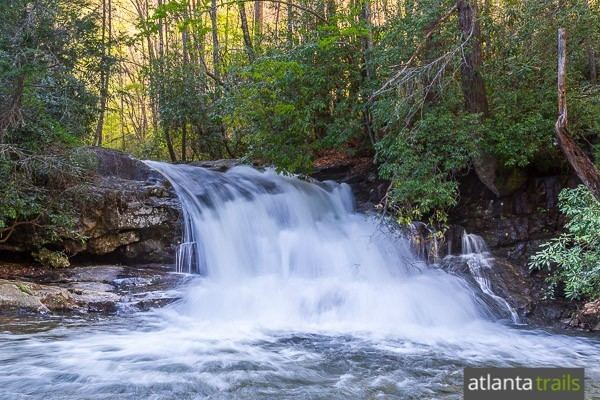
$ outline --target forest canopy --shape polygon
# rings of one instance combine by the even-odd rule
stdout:
[[[89,144],[124,150],[142,158],[182,161],[223,158],[244,158],[270,164],[290,172],[310,172],[315,159],[330,151],[373,157],[383,178],[391,180],[387,205],[408,219],[433,217],[457,203],[457,178],[474,169],[484,184],[499,194],[516,168],[557,169],[565,160],[555,145],[556,97],[556,31],[565,26],[568,34],[568,92],[570,129],[575,139],[596,162],[600,153],[600,92],[597,55],[600,50],[600,3],[595,0],[538,1],[488,0],[356,0],[258,0],[254,1],[188,0],[17,0],[0,3],[0,142],[31,154],[44,154]],[[5,182],[21,175],[10,162],[12,155],[2,158]],[[15,205],[0,217],[8,220],[20,213]],[[17,189],[8,187],[3,194],[6,200]]]

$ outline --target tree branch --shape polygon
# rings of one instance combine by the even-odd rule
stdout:
[[[397,82],[407,70],[412,63],[426,46],[427,41],[433,34],[438,26],[447,20],[457,9],[456,4],[449,9],[447,13],[441,16],[433,22],[427,30],[421,42],[417,47],[409,59],[405,62],[404,67],[391,78],[385,82],[383,86],[377,90],[368,98],[371,103],[376,97],[389,90],[391,85]]]

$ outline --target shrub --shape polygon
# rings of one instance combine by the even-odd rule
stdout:
[[[594,299],[600,297],[600,203],[585,186],[580,186],[574,189],[564,189],[559,196],[559,204],[561,212],[566,216],[568,220],[565,226],[566,232],[544,244],[539,252],[531,258],[530,269],[547,269],[552,273],[548,279],[549,287],[549,295],[554,296],[557,285],[564,284],[564,295],[570,299]]]

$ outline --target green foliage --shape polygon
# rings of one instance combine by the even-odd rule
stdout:
[[[65,268],[70,266],[70,262],[67,256],[63,252],[51,251],[46,248],[42,248],[38,251],[33,253],[34,259],[43,265],[47,265],[53,268]]]
[[[43,155],[23,151],[10,145],[0,145],[0,180],[4,183],[0,190],[0,242],[8,241],[17,232],[28,235],[36,247],[66,239],[79,239],[78,235],[73,229],[77,221],[77,207],[81,200],[81,194],[89,177],[93,162],[92,156],[81,150],[66,151],[46,149],[47,154]]]
[[[6,242],[16,235],[28,235],[36,246],[76,236],[72,229],[76,221],[76,209],[79,188],[86,182],[91,158],[71,147],[85,141],[96,114],[96,97],[90,88],[94,83],[98,55],[96,14],[84,12],[89,4],[86,0],[65,1],[33,0],[0,1],[0,13],[2,20],[0,27],[0,182],[0,242]]]
[[[584,185],[574,189],[564,189],[559,196],[561,212],[566,216],[567,220],[565,233],[543,245],[540,251],[531,258],[530,269],[548,269],[552,274],[548,280],[549,286],[549,294],[553,296],[558,284],[564,284],[564,293],[568,299],[588,299],[592,300],[600,297],[600,203]]]
[[[0,102],[3,113],[2,117],[9,125],[4,131],[0,125],[0,143],[11,143],[34,150],[41,150],[55,142],[77,143],[84,139],[95,116],[96,98],[88,88],[95,71],[90,68],[82,72],[79,67],[93,61],[99,50],[95,46],[95,29],[94,16],[81,13],[87,4],[86,0],[65,1],[35,0],[0,1],[0,13],[2,20],[0,27]]]
[[[445,211],[456,204],[459,175],[468,173],[480,155],[493,156],[504,174],[500,179],[518,185],[516,170],[541,161],[555,169],[561,155],[555,150],[553,126],[556,118],[556,31],[559,26],[568,27],[569,126],[585,149],[598,154],[600,122],[600,91],[590,74],[590,54],[600,54],[600,10],[597,3],[568,0],[550,4],[539,0],[483,2],[476,17],[481,26],[482,64],[479,70],[484,80],[489,111],[476,116],[466,110],[461,79],[466,50],[470,48],[459,28],[456,0],[423,0],[392,3],[371,2],[307,1],[290,8],[277,4],[275,21],[265,18],[261,31],[248,10],[249,32],[243,35],[239,3],[219,3],[214,26],[209,15],[210,1],[168,0],[150,4],[148,9],[119,10],[111,41],[100,40],[98,9],[87,0],[19,0],[0,3],[0,105],[0,143],[12,143],[29,158],[87,141],[98,114],[99,71],[110,71],[109,106],[106,115],[104,144],[130,151],[143,158],[184,160],[231,157],[252,158],[291,172],[310,172],[315,159],[332,151],[374,157],[380,163],[379,174],[392,182],[385,201],[402,220],[425,219],[444,224]],[[37,174],[24,173],[23,165],[8,156],[0,167],[7,177],[0,218],[6,229],[13,221],[28,220],[44,212],[48,193],[32,189],[39,184]],[[44,217],[60,225],[62,212],[50,212]],[[5,112],[4,104],[16,104],[15,111]],[[20,189],[18,178],[31,183]],[[115,3],[112,8],[129,7]],[[3,119],[10,123],[2,130]]]
[[[455,178],[457,174],[468,166],[471,158],[477,151],[477,143],[472,132],[477,128],[477,116],[469,115],[455,115],[441,107],[428,111],[413,127],[402,129],[398,134],[385,136],[377,145],[377,160],[380,164],[380,175],[384,178],[392,181],[391,191],[388,193],[390,202],[403,221],[410,221],[432,215],[432,223],[443,222],[443,214],[431,214],[437,210],[445,210],[456,204],[458,187]]]
[[[307,172],[311,170],[314,155],[321,149],[338,148],[362,135],[360,116],[362,107],[359,96],[361,77],[358,61],[354,56],[357,50],[354,44],[349,44],[347,35],[356,35],[355,31],[347,29],[341,30],[333,26],[321,27],[315,43],[309,42],[287,52],[276,50],[237,71],[238,82],[235,89],[228,92],[223,103],[224,122],[232,132],[233,137],[240,141],[247,156],[275,164],[280,169],[296,172]]]

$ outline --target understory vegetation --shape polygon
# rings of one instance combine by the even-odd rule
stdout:
[[[84,150],[76,148],[88,140],[91,126],[97,117],[97,98],[93,89],[94,63],[98,60],[97,21],[90,15],[81,11],[90,5],[84,1],[17,1],[0,2],[0,15],[3,21],[0,30],[0,183],[0,245],[6,243],[16,234],[29,235],[33,243],[40,247],[63,238],[77,239],[73,229],[77,215],[75,207],[82,187],[88,179],[93,162]]]
[[[568,220],[565,226],[565,232],[558,237],[543,245],[541,251],[533,257],[530,266],[535,269],[546,269],[554,272],[548,279],[550,296],[554,297],[557,287],[562,286],[566,297],[570,299],[595,299],[600,297],[600,203],[585,186],[580,186],[574,189],[565,189],[559,194],[560,210]]]
[[[403,221],[419,219],[444,226],[447,211],[457,204],[459,178],[473,172],[496,195],[507,190],[503,177],[520,168],[552,173],[568,167],[555,142],[556,100],[556,32],[561,26],[567,30],[569,130],[584,152],[598,164],[600,153],[600,87],[598,77],[600,42],[600,4],[599,0],[525,1],[449,0],[356,0],[224,1],[210,0],[17,0],[0,2],[0,181],[0,243],[25,226],[40,237],[40,244],[56,235],[66,236],[74,223],[69,198],[86,180],[92,165],[78,146],[97,145],[130,152],[138,157],[181,162],[206,159],[241,158],[271,164],[286,172],[310,172],[315,161],[332,152],[374,159],[381,178],[391,181],[383,203]],[[569,298],[598,296],[598,224],[587,220],[599,212],[591,196],[579,189],[561,194],[562,209],[570,220],[566,233],[549,244],[533,261],[535,268],[560,264],[555,283],[564,281]]]

